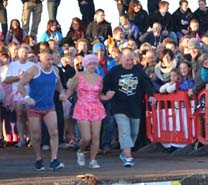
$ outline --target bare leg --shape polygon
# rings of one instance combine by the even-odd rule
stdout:
[[[101,125],[101,121],[93,121],[95,122],[91,122],[91,128],[92,134],[91,145],[90,160],[95,160],[99,147],[100,135]]]
[[[55,111],[51,111],[49,112],[44,116],[44,120],[46,125],[47,126],[50,137],[51,154],[51,160],[56,159],[57,159],[58,147],[58,137],[57,120],[57,116]]]
[[[25,114],[24,113],[25,109],[23,104],[16,104],[15,108],[16,112],[17,122],[16,120],[17,127],[19,138],[21,142],[24,142],[24,128],[25,124],[24,126],[25,122],[24,124],[25,118],[24,119]]]
[[[78,124],[81,136],[80,143],[80,152],[84,152],[91,139],[91,134],[90,123],[87,121],[79,121]]]
[[[31,138],[32,146],[35,152],[36,158],[36,160],[40,160],[41,158],[40,140],[41,136],[41,128],[40,124],[41,124],[40,118],[36,117],[31,117],[29,118],[30,124],[29,123],[30,128]]]

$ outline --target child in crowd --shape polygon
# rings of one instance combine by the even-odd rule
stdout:
[[[159,90],[160,93],[172,93],[176,91],[178,89],[179,85],[179,75],[176,69],[173,69],[170,73],[170,82],[168,82],[161,86]]]
[[[195,81],[194,83],[194,79],[191,76],[191,64],[185,61],[183,63],[182,61],[179,65],[179,72],[180,74],[179,85],[178,89],[180,90],[184,90],[185,91],[191,89],[192,89],[192,86],[193,88]]]

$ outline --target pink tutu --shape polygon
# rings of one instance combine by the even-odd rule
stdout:
[[[16,103],[21,104],[25,104],[25,101],[23,96],[17,91],[13,91],[7,96],[6,105],[12,112],[15,108],[15,105]]]
[[[9,106],[7,106],[9,103],[9,98],[8,98],[12,91],[12,87],[11,84],[2,83],[2,89],[4,93],[5,96],[4,97],[2,100],[3,107],[7,108]]]

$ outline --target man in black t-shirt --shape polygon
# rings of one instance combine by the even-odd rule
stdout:
[[[142,107],[142,103],[144,98],[144,94],[146,93],[150,96],[149,100],[151,104],[155,103],[155,99],[153,96],[153,90],[150,81],[144,72],[143,69],[138,66],[134,65],[134,54],[132,50],[126,47],[123,51],[120,61],[121,65],[116,66],[110,70],[110,71],[105,77],[103,83],[103,89],[104,93],[110,90],[115,91],[115,94],[112,100],[112,110],[118,126],[119,138],[120,146],[123,151],[120,155],[120,159],[122,160],[125,167],[130,167],[134,165],[133,156],[132,158],[131,149],[134,145],[139,131],[140,119]]]

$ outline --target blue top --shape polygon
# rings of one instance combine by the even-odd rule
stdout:
[[[192,89],[195,83],[194,79],[190,78],[186,78],[188,79],[180,79],[179,81],[179,85],[178,89],[181,90],[185,90],[183,91],[187,90]]]
[[[52,35],[48,35],[47,32],[44,32],[42,36],[39,41],[40,42],[47,42],[51,39],[53,39],[57,41],[58,46],[58,50],[59,54],[62,54],[63,52],[61,48],[60,46],[59,48],[59,43],[63,38],[62,33],[58,31],[56,31],[52,33],[50,34]]]
[[[111,57],[106,56],[108,57],[106,57],[107,62],[106,63],[107,67],[107,71],[110,71],[112,67],[113,68],[115,65],[116,67],[116,63],[115,60]],[[95,72],[100,75],[102,76],[103,79],[105,75],[105,74],[103,69],[101,65],[99,64],[96,69]]]
[[[42,69],[40,65],[37,65],[37,66],[39,70],[39,74],[32,79],[29,83],[29,96],[34,99],[36,103],[35,106],[30,106],[29,108],[37,110],[47,110],[52,109],[55,107],[54,100],[54,95],[56,87],[58,77],[56,73],[53,68],[52,68],[50,72],[46,72]]]

